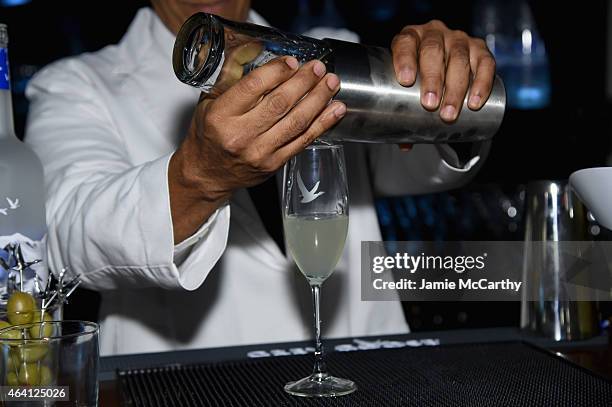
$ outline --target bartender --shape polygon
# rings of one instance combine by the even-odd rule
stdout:
[[[61,60],[43,69],[30,83],[26,93],[31,102],[25,139],[42,159],[46,177],[49,263],[53,271],[69,265],[73,273],[81,273],[85,286],[101,291],[101,351],[104,355],[301,340],[311,337],[311,314],[308,286],[284,249],[276,184],[277,173],[284,163],[341,120],[347,109],[342,102],[329,102],[339,89],[339,79],[316,60],[299,67],[294,57],[278,58],[248,74],[215,99],[200,98],[199,91],[177,81],[172,70],[171,56],[176,33],[184,21],[195,12],[213,13],[234,20],[266,24],[246,0],[152,0],[152,8],[141,8],[120,43],[95,52]],[[470,154],[458,154],[448,146],[417,145],[408,153],[393,145],[346,144],[347,173],[351,198],[351,216],[345,251],[333,275],[325,285],[322,308],[325,335],[332,337],[393,334],[409,331],[399,302],[365,302],[360,299],[360,241],[381,241],[372,195],[429,193],[461,186],[470,180],[486,156],[488,143],[476,145]],[[467,97],[469,109],[480,109],[491,90],[496,65],[484,42],[435,21],[405,28],[392,40],[393,61],[399,83],[411,87],[418,73],[421,80],[421,99],[424,109],[437,110],[444,121],[456,120],[472,77],[474,82]]]

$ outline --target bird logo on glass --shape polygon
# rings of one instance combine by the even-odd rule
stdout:
[[[297,178],[299,190],[300,190],[302,197],[301,203],[308,203],[313,201],[326,192],[320,191],[322,192],[317,192],[321,181],[317,181],[313,188],[310,190],[306,187],[299,171],[298,170]]]
[[[0,214],[6,216],[8,216],[8,211],[11,210],[15,210],[19,208],[21,206],[18,197],[13,200],[9,199],[11,198],[6,197],[6,201],[8,202],[9,206],[10,207],[0,208]]]

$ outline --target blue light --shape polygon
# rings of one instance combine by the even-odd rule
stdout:
[[[395,10],[396,9],[392,8],[381,7],[374,10],[373,15],[374,20],[379,21],[387,21],[394,17],[395,11]]]
[[[0,6],[9,7],[15,6],[19,6],[27,4],[31,2],[31,0],[0,0]]]
[[[398,7],[398,0],[369,0],[365,3],[370,11],[370,14],[375,21],[383,22],[392,19],[396,12]]]
[[[544,97],[544,92],[539,88],[532,87],[530,88],[522,88],[518,90],[518,97],[523,100],[531,102],[535,102],[538,101]]]
[[[550,104],[550,86],[546,84],[534,84],[530,86],[525,85],[517,87],[510,83],[506,89],[507,91],[509,104],[515,108],[528,110],[531,109],[539,109],[544,108]]]

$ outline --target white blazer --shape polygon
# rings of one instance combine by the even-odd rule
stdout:
[[[166,172],[169,159],[183,138],[199,93],[176,79],[170,63],[174,37],[149,7],[140,10],[120,44],[95,52],[61,60],[43,69],[31,82],[27,90],[31,105],[25,139],[42,159],[46,177],[49,263],[55,271],[68,264],[74,272],[82,273],[85,286],[102,291],[101,324],[101,353],[106,355],[311,339],[311,299],[307,282],[267,234],[245,189],[236,192],[230,203],[217,210],[193,236],[174,246]],[[475,170],[474,159],[464,168],[458,168],[455,153],[420,144],[409,153],[401,153],[396,146],[384,145],[370,147],[354,144],[345,146],[350,196],[350,224],[345,251],[333,276],[322,287],[323,333],[329,337],[400,333],[409,331],[398,302],[363,302],[360,298],[360,243],[364,240],[382,240],[373,203],[373,187],[381,193],[424,193],[455,187],[467,181]],[[263,23],[261,18],[251,11],[250,20]]]

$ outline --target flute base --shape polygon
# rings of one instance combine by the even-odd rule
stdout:
[[[356,384],[351,380],[339,378],[322,373],[314,373],[309,376],[294,382],[290,382],[285,385],[284,391],[294,396],[307,397],[335,397],[347,395],[357,390]]]

